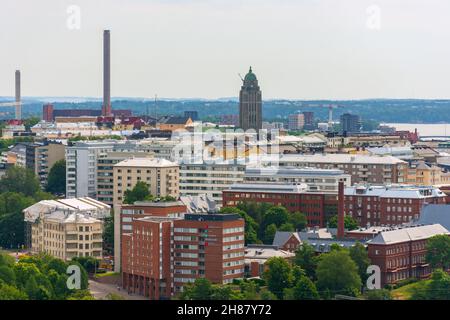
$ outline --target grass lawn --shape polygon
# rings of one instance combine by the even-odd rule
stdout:
[[[392,290],[392,295],[394,299],[401,300],[408,300],[410,299],[414,289],[419,288],[417,287],[424,286],[422,285],[429,282],[432,280],[424,280],[406,285],[396,289]]]

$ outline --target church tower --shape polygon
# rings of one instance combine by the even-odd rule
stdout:
[[[260,89],[256,75],[252,71],[251,66],[250,69],[243,81],[240,93],[239,118],[239,127],[245,131],[249,129],[255,129],[258,133],[261,128],[262,130],[262,93]]]

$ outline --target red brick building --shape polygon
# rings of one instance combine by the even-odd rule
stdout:
[[[428,187],[404,185],[395,185],[391,186],[355,186],[345,188],[345,201],[344,206],[345,214],[351,216],[357,220],[360,226],[385,226],[398,225],[418,219],[423,204],[428,203],[432,203],[437,204],[446,202],[446,195],[438,189],[433,187]]]
[[[427,240],[436,235],[446,234],[450,236],[450,232],[439,224],[429,225],[404,228],[381,232],[373,239],[367,242],[368,248],[368,254],[372,264],[380,267],[381,273],[381,286],[388,284],[393,284],[401,280],[412,278],[417,278],[422,279],[428,277],[432,270],[425,260]]]
[[[130,292],[146,296],[153,299],[169,298],[173,295],[183,290],[185,284],[193,282],[198,278],[204,277],[215,283],[223,284],[232,282],[235,278],[244,278],[244,232],[245,222],[239,215],[231,214],[185,214],[183,218],[179,217],[157,216],[149,216],[141,218],[134,218],[130,222],[122,222],[122,226],[127,225],[130,230],[122,233],[122,286]]]
[[[274,205],[279,205],[284,206],[289,212],[301,212],[306,215],[308,222],[308,226],[313,227],[318,226],[322,227],[326,225],[326,222],[329,217],[337,214],[338,197],[337,192],[327,192],[323,191],[317,192],[308,192],[305,184],[281,184],[277,183],[263,184],[243,184],[234,184],[229,189],[222,192],[223,204],[226,207],[234,207],[241,202],[247,202],[268,203]]]

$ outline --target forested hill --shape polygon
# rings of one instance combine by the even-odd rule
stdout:
[[[443,122],[450,123],[450,100],[402,100],[379,99],[373,100],[331,101],[303,101],[281,100],[269,100],[263,102],[263,116],[265,120],[282,119],[293,113],[303,111],[314,111],[316,118],[327,120],[328,109],[318,105],[336,104],[341,106],[334,110],[334,119],[338,119],[339,115],[346,112],[358,114],[365,120],[375,120],[379,122],[435,123]],[[123,99],[113,101],[113,108],[120,109],[131,109],[136,115],[146,114],[148,108],[150,115],[175,114],[181,114],[187,110],[194,110],[199,112],[199,116],[204,119],[210,119],[222,115],[238,113],[238,99],[203,100],[199,99],[183,100],[158,100],[156,106],[153,100]],[[54,102],[55,109],[75,108],[80,109],[100,109],[101,101],[97,99],[92,99],[84,102]],[[24,99],[24,116],[41,115],[43,101],[52,101],[51,98],[37,99]],[[0,107],[0,119],[10,118],[13,114],[12,108]],[[57,101],[63,101],[59,97]]]

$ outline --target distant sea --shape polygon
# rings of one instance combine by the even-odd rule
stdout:
[[[417,128],[420,137],[450,137],[450,124],[422,124],[400,123],[386,123],[386,125],[394,127],[398,130],[407,130],[413,132]]]

